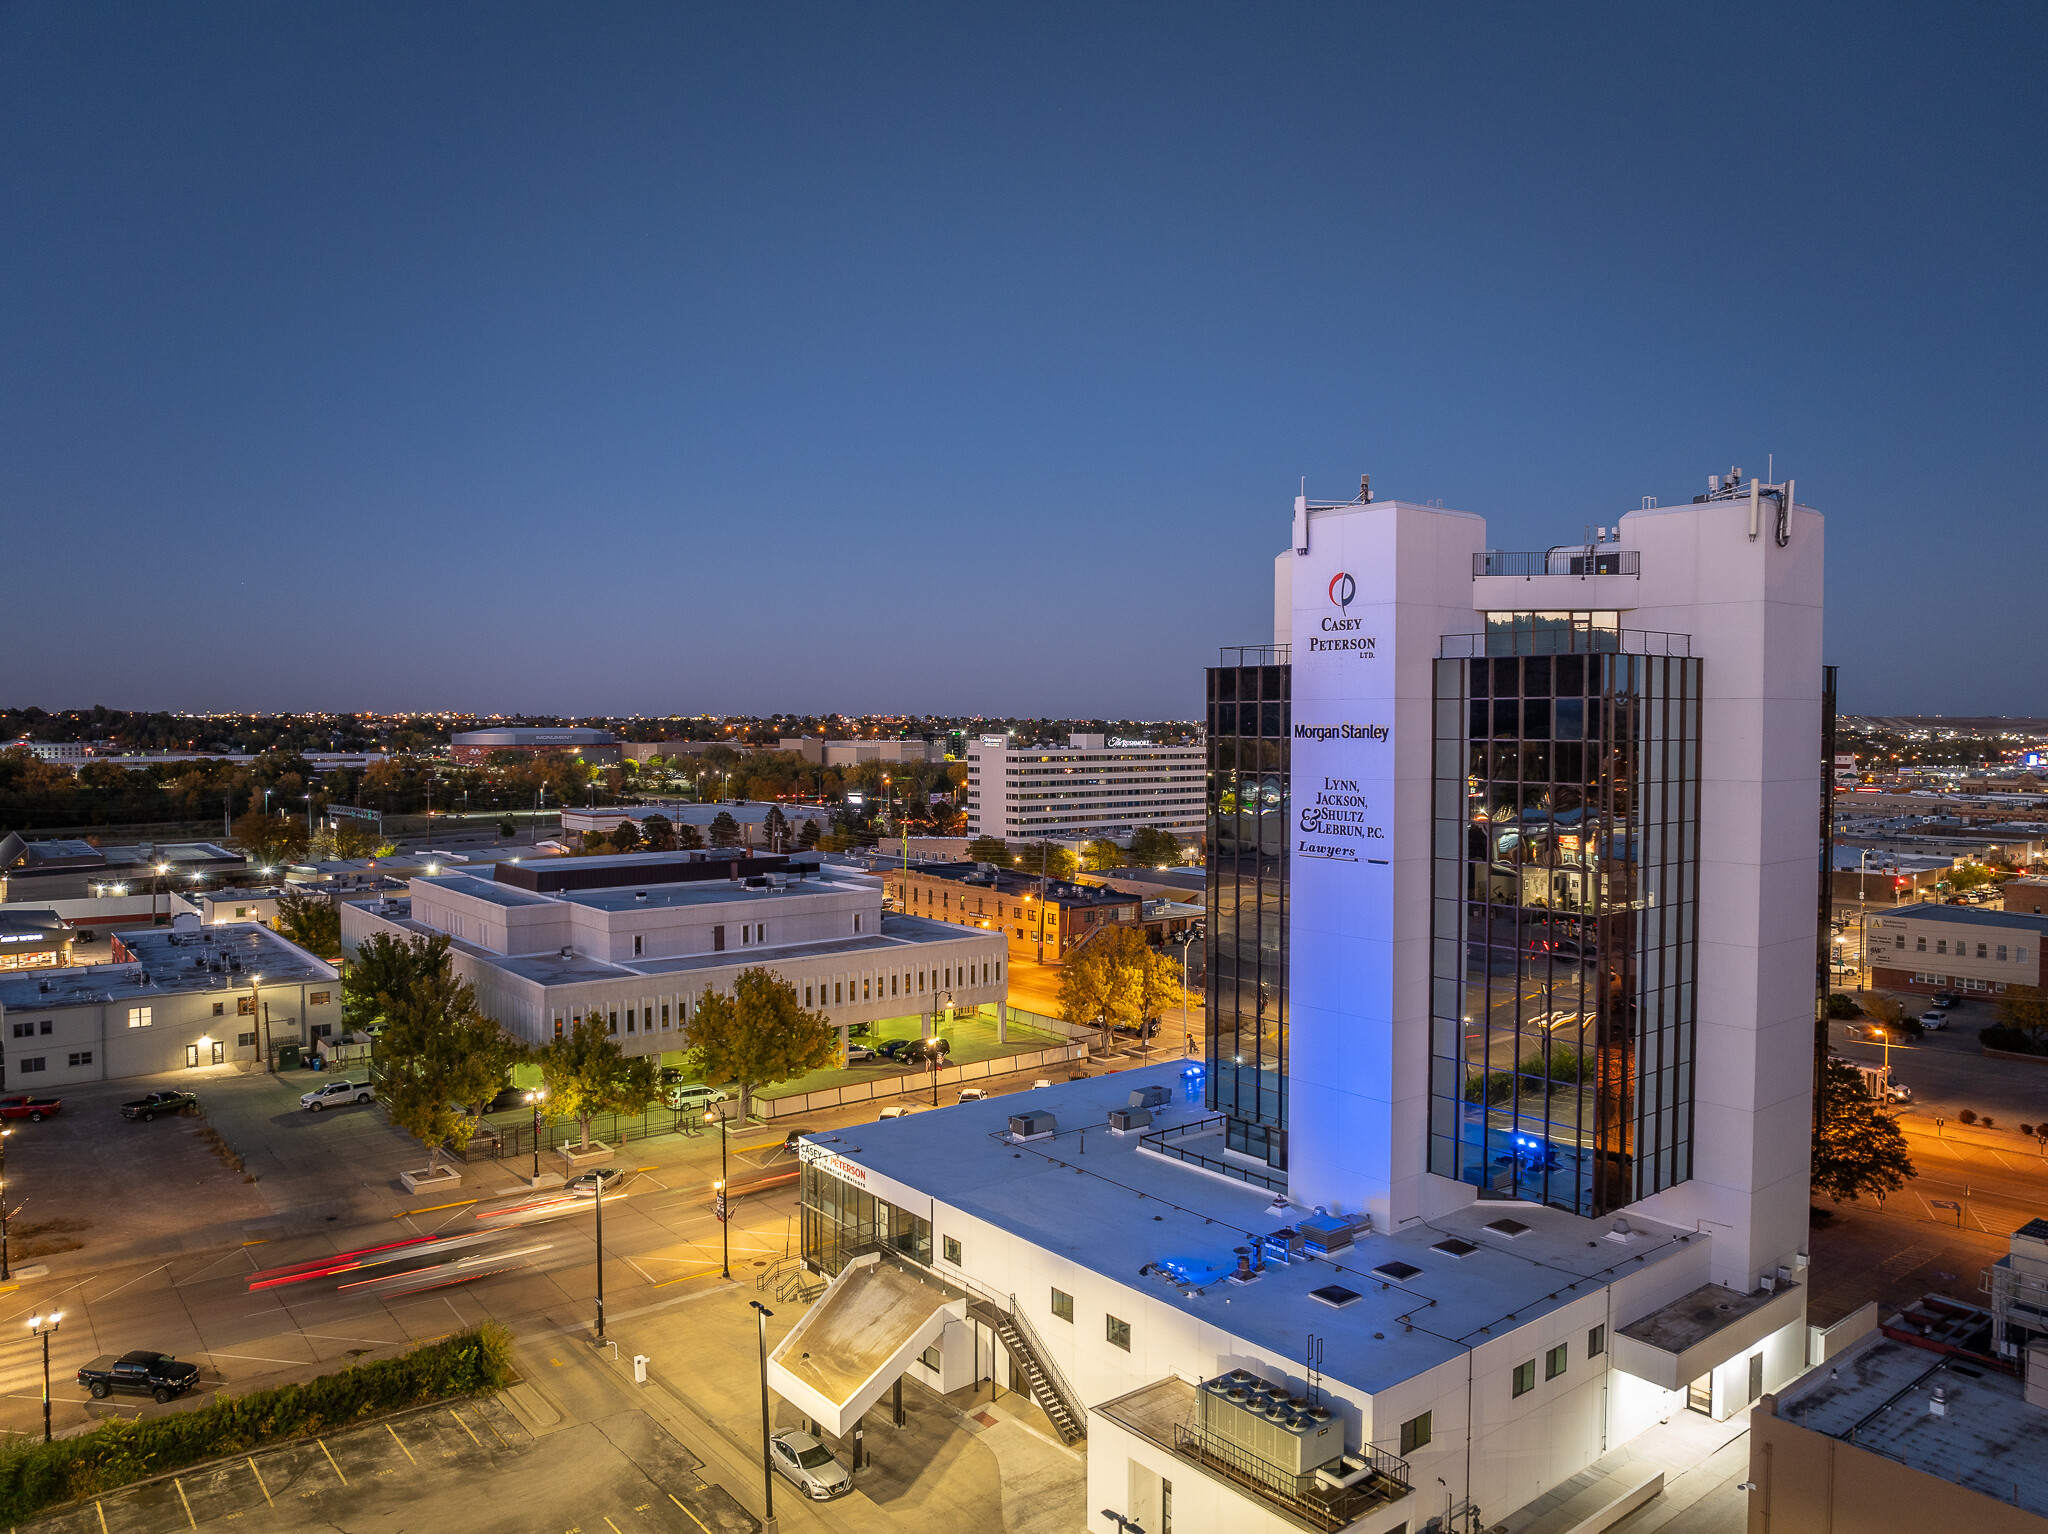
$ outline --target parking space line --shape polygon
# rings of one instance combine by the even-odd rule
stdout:
[[[188,1524],[193,1530],[197,1528],[196,1519],[193,1515],[188,1499],[182,1487],[182,1481],[174,1476],[173,1482],[188,1520]]]
[[[410,1463],[417,1467],[417,1461],[403,1442],[396,1433],[394,1428],[387,1422],[387,1430],[405,1455]]]
[[[475,1446],[481,1449],[482,1445],[473,1432],[454,1410],[450,1407],[449,1414],[470,1438]]]
[[[504,1447],[511,1448],[509,1441],[504,1439],[502,1435],[491,1421],[489,1417],[480,1406],[477,1407],[479,1418]]]
[[[108,1528],[104,1513],[103,1505],[96,1498],[95,1505],[102,1534],[108,1534]]]
[[[251,1455],[247,1461],[251,1470],[257,1481],[260,1489],[265,1497],[267,1504],[274,1506],[274,1502],[260,1473],[260,1469]]]
[[[710,1534],[708,1527],[694,1512],[671,1493],[667,1493],[672,1501],[692,1519],[705,1534]]]
[[[338,1465],[322,1439],[316,1437],[316,1441],[344,1488],[348,1485],[346,1477],[339,1469]]]
[[[605,1515],[601,1515],[609,1528],[613,1530],[613,1534],[622,1534],[617,1525]]]

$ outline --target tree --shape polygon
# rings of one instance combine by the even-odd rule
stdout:
[[[741,839],[738,824],[729,812],[721,809],[710,823],[709,832],[710,845],[715,848],[723,848],[737,846]]]
[[[631,819],[625,819],[612,831],[609,838],[612,851],[619,853],[631,853],[642,849],[643,837],[641,830]]]
[[[650,815],[644,820],[642,828],[646,850],[654,852],[674,852],[677,846],[676,828],[668,818],[660,815]]]
[[[2038,1039],[2048,1032],[2048,992],[2036,987],[2012,983],[1998,1000],[1996,1011],[2000,1023],[2007,1028],[2023,1031]]]
[[[1011,854],[1005,842],[1000,838],[984,835],[969,841],[966,854],[970,861],[990,863],[1000,868],[1011,867]]]
[[[514,837],[518,831],[513,818],[509,815],[502,818],[499,824],[498,829],[500,836],[508,839]]]
[[[676,826],[676,846],[678,850],[689,851],[704,849],[705,844],[702,832],[694,823],[684,822]]]
[[[817,820],[807,817],[798,835],[798,847],[802,850],[810,850],[816,847],[822,833]]]
[[[1123,851],[1111,840],[1099,838],[1086,842],[1081,855],[1081,865],[1091,871],[1101,871],[1123,867],[1125,862]]]
[[[1826,1016],[1831,1020],[1842,1020],[1853,1019],[1862,1015],[1862,1010],[1851,996],[1841,992],[1836,992],[1829,995],[1826,1005]]]
[[[806,1011],[799,1005],[795,987],[772,971],[756,967],[741,971],[729,996],[707,987],[693,1008],[686,1029],[686,1044],[701,1057],[707,1083],[739,1085],[741,1119],[747,1118],[755,1089],[789,1079],[832,1062],[837,1058],[837,1031],[822,1011]]]
[[[1182,849],[1179,840],[1170,832],[1149,827],[1140,829],[1133,834],[1129,850],[1129,863],[1136,867],[1175,867],[1181,863]]]
[[[1077,861],[1073,852],[1063,847],[1049,843],[1013,845],[1008,848],[1012,870],[1028,875],[1043,874],[1051,880],[1071,880],[1077,869]]]
[[[427,1146],[431,1168],[444,1144],[465,1145],[523,1050],[479,1010],[473,986],[454,972],[445,936],[419,935],[404,944],[402,989],[378,994],[385,1024],[379,1047],[379,1097],[392,1121]]]
[[[268,867],[283,863],[303,854],[307,844],[304,825],[296,817],[252,811],[234,820],[229,843],[258,867]]]
[[[419,976],[443,961],[451,940],[445,935],[417,936],[406,940],[376,933],[361,944],[354,962],[348,966],[342,983],[343,1023],[351,1031],[366,1032],[383,1024],[392,998],[407,992]]]
[[[1962,892],[2000,881],[2000,873],[1989,867],[1981,864],[1967,863],[1949,871],[1945,879],[1952,891]]]
[[[658,1096],[658,1072],[652,1059],[626,1055],[601,1017],[594,1013],[574,1023],[564,1036],[546,1044],[538,1053],[552,1112],[578,1121],[582,1150],[590,1147],[590,1120],[596,1113],[639,1114]]]
[[[1063,1020],[1075,1026],[1098,1026],[1107,1031],[1118,1025],[1135,1030],[1180,1000],[1180,968],[1171,958],[1150,947],[1141,928],[1126,926],[1109,929],[1063,963],[1059,1003]]]
[[[276,930],[301,947],[323,959],[335,959],[341,955],[339,909],[336,900],[322,896],[286,894],[277,901]]]
[[[1829,1056],[1824,1063],[1820,1131],[1813,1147],[1811,1183],[1815,1192],[1825,1194],[1834,1202],[1857,1201],[1863,1193],[1871,1193],[1879,1202],[1917,1175],[1903,1135],[1894,1118],[1880,1101],[1868,1095],[1861,1072],[1838,1057]]]

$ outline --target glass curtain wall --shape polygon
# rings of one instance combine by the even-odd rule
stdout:
[[[800,1186],[801,1254],[813,1270],[835,1277],[849,1261],[870,1251],[900,1254],[928,1267],[932,1261],[931,1221],[902,1209],[830,1174],[813,1163],[802,1168]]]
[[[1283,650],[1224,653],[1268,662],[1214,667],[1208,673],[1208,799],[1206,1057],[1206,1107],[1227,1117],[1226,1145],[1278,1169],[1286,1166],[1286,950],[1291,667]]]
[[[1445,650],[1465,656],[1436,662],[1431,1170],[1473,1184],[1486,1196],[1537,1201],[1592,1216],[1618,1208],[1690,1177],[1696,949],[1700,661],[1685,654],[1625,654],[1642,639],[1579,613],[1558,624],[1492,623],[1483,643],[1446,640]],[[1688,649],[1683,636],[1657,635],[1656,649]]]

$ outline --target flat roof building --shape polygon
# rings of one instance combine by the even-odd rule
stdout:
[[[1035,874],[966,861],[946,864],[912,864],[879,871],[899,910],[929,919],[1002,935],[1013,957],[1058,964],[1107,926],[1141,924],[1144,900],[1113,888],[1054,880],[1042,883]]]
[[[202,842],[156,843],[100,847],[81,839],[26,840],[12,832],[0,837],[0,901],[14,903],[77,899],[98,895],[142,894],[157,889],[184,894],[217,884],[225,877],[240,878],[248,869],[243,854],[216,844]]]
[[[339,971],[260,924],[201,927],[189,914],[174,926],[123,931],[111,935],[114,962],[0,978],[0,1082],[15,1092],[225,1064],[254,1064],[289,1045],[302,1047],[334,1033],[341,1018]]]
[[[1628,512],[1591,542],[1526,553],[1490,550],[1481,518],[1411,503],[1296,501],[1289,548],[1274,564],[1274,641],[1229,650],[1207,676],[1207,999],[1204,1067],[1136,1072],[809,1138],[801,1199],[803,1258],[834,1281],[770,1364],[775,1386],[830,1428],[897,1371],[951,1390],[1003,1367],[1089,1440],[1089,1507],[1187,1534],[1485,1527],[1500,1522],[1676,1411],[1727,1419],[1804,1370],[1810,1126],[1822,847],[1821,519],[1780,486],[1720,481],[1695,504]],[[837,1397],[800,1355],[882,1263],[904,1268],[937,1300],[903,1348]]]
[[[780,738],[778,749],[784,752],[799,754],[812,764],[824,767],[854,766],[864,762],[902,762],[919,763],[944,760],[943,745],[921,739],[828,740],[805,736]]]
[[[883,912],[881,887],[875,880],[798,868],[678,881],[670,854],[638,854],[546,864],[546,874],[579,876],[572,886],[555,877],[518,879],[532,870],[498,864],[495,879],[465,873],[412,878],[407,898],[342,907],[342,947],[352,957],[371,934],[443,933],[450,937],[455,969],[475,985],[483,1010],[508,1032],[535,1046],[560,1037],[585,1016],[603,1017],[626,1051],[682,1064],[681,1029],[706,987],[728,993],[743,968],[767,967],[792,984],[805,1008],[823,1011],[840,1030],[843,1055],[850,1025],[918,1015],[927,1033],[949,1013],[1001,1003],[1006,994],[1005,948],[998,935]],[[715,860],[702,866],[715,875],[728,865]]]
[[[1925,994],[1952,992],[1997,997],[2013,984],[2035,987],[2042,985],[2044,944],[2048,944],[2048,914],[1926,903],[1869,912],[1866,919],[1866,948],[1873,986]]]
[[[1014,744],[1007,736],[987,735],[968,741],[967,824],[970,836],[1017,840],[1105,838],[1126,844],[1139,829],[1164,830],[1184,839],[1199,839],[1204,829],[1204,755],[1201,747],[1111,743],[1100,734],[1072,734],[1066,746]]]

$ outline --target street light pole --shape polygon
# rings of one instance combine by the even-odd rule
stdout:
[[[763,1435],[762,1462],[764,1485],[765,1521],[773,1523],[773,1486],[770,1450],[770,1420],[768,1388],[766,1374],[766,1320],[774,1314],[758,1301],[748,1302],[757,1314],[757,1320],[762,1430]]]
[[[596,1328],[598,1341],[601,1345],[605,1339],[604,1297],[602,1267],[602,1199],[604,1180],[601,1167],[595,1179],[594,1200],[596,1224]]]
[[[45,1444],[52,1442],[50,1380],[50,1338],[61,1322],[62,1312],[56,1312],[46,1317],[39,1315],[31,1318],[29,1324],[32,1334],[41,1336],[42,1347],[43,1389],[42,1396]]]
[[[716,1214],[721,1226],[722,1256],[722,1277],[730,1282],[729,1241],[728,1156],[729,1126],[727,1119],[713,1107],[706,1107],[705,1118],[708,1122],[716,1115],[721,1131],[721,1176],[716,1186]]]
[[[0,1129],[0,1281],[11,1280],[7,1231],[7,1213],[4,1164],[5,1138],[12,1133],[12,1129]]]
[[[539,1141],[542,1127],[541,1114],[541,1104],[546,1094],[544,1087],[528,1093],[528,1099],[533,1107],[533,1180],[537,1188],[540,1174]]]
[[[1187,929],[1181,942],[1183,953],[1183,1000],[1182,1004],[1184,1048],[1184,1056],[1192,1053],[1192,1046],[1188,1015],[1188,992],[1189,988],[1188,963],[1191,946],[1202,934],[1202,929],[1192,925]]]

